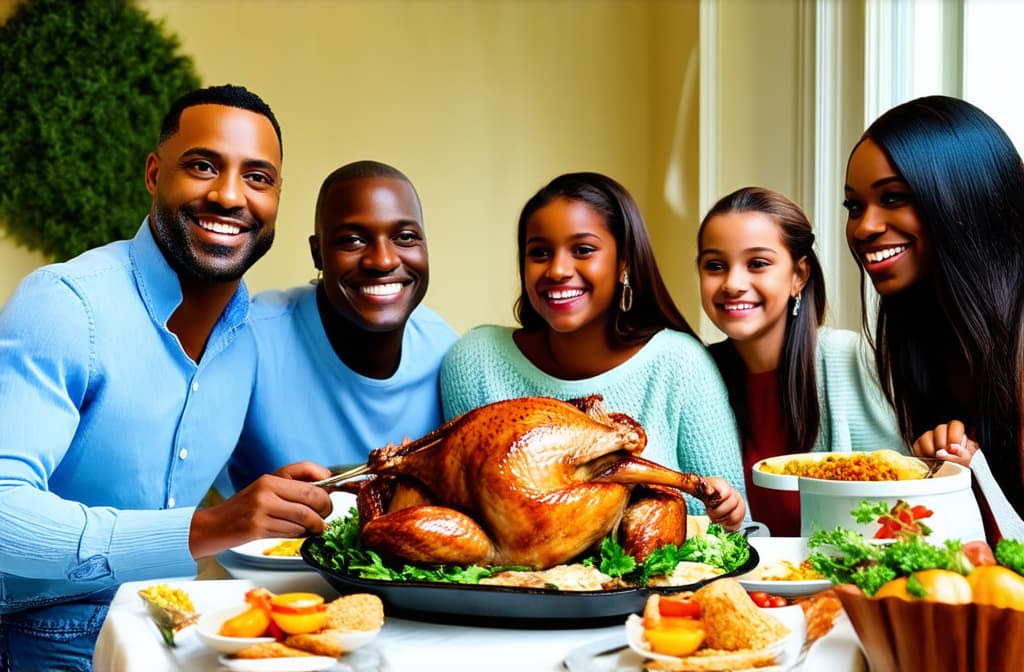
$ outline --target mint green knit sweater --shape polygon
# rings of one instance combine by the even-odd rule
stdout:
[[[686,472],[725,478],[746,498],[738,433],[725,388],[716,366],[706,349],[694,337],[667,329],[657,333],[638,353],[622,364],[602,374],[584,380],[564,380],[550,376],[536,367],[523,355],[513,341],[514,328],[486,325],[469,330],[449,351],[441,366],[441,389],[445,420],[494,401],[527,396],[544,396],[567,399],[601,393],[607,409],[628,414],[640,422],[648,434],[648,444],[641,456],[660,464]],[[688,510],[695,514],[705,513],[701,503],[688,498]]]

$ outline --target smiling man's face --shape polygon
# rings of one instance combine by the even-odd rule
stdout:
[[[330,186],[318,212],[317,233],[310,237],[310,247],[316,267],[323,271],[323,288],[333,308],[348,321],[368,332],[386,332],[402,329],[410,314],[423,299],[428,285],[428,258],[419,200],[412,186],[406,181],[390,177],[344,179]]]
[[[202,104],[182,110],[178,131],[165,140],[146,160],[146,185],[153,197],[150,224],[156,239],[172,265],[183,276],[206,282],[224,282],[236,280],[269,249],[273,240],[281,186],[281,149],[276,133],[269,119],[262,115],[245,109],[213,104]]]

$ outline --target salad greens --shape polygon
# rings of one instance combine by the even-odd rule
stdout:
[[[995,558],[998,563],[1011,569],[1020,574],[1024,575],[1024,540],[1016,540],[1003,538],[998,542],[995,551]]]
[[[351,507],[347,515],[331,521],[323,533],[323,552],[316,548],[312,548],[312,554],[323,566],[361,578],[392,581],[417,581],[451,583],[476,583],[499,572],[511,569],[529,569],[525,567],[502,566],[488,567],[473,565],[463,567],[443,565],[432,567],[425,567],[406,564],[398,569],[386,565],[378,553],[363,547],[359,537],[359,520],[357,510]]]
[[[838,527],[831,531],[817,530],[809,538],[808,545],[811,550],[809,561],[813,568],[834,583],[851,583],[857,585],[868,595],[873,595],[885,582],[926,569],[947,569],[965,575],[975,568],[963,551],[961,541],[948,539],[941,545],[932,545],[925,540],[923,534],[902,536],[889,543],[878,543],[864,538],[860,533]],[[880,513],[880,505],[863,499],[852,513],[857,522],[868,522]]]
[[[363,547],[359,538],[359,522],[357,510],[353,507],[346,515],[332,521],[324,532],[322,549],[313,546],[312,554],[324,567],[362,578],[395,581],[418,581],[452,583],[476,583],[502,571],[531,569],[523,566],[418,566],[406,564],[399,568],[388,565],[377,553]],[[611,535],[603,540],[598,554],[581,560],[584,565],[595,566],[606,574],[630,584],[646,586],[651,577],[668,574],[682,561],[701,562],[723,569],[727,573],[742,566],[749,559],[750,550],[746,537],[738,532],[727,532],[719,525],[711,524],[704,535],[689,538],[680,546],[670,544],[656,550],[642,563],[637,563]]]

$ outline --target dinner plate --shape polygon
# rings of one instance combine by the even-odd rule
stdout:
[[[440,615],[452,620],[465,619],[477,624],[481,618],[495,620],[487,625],[502,626],[524,626],[547,624],[557,627],[578,627],[582,621],[619,617],[642,610],[648,596],[654,592],[663,594],[690,591],[719,578],[747,573],[759,563],[757,548],[751,545],[750,556],[744,565],[731,572],[683,586],[648,588],[628,588],[592,591],[566,591],[486,585],[391,581],[359,578],[323,566],[312,555],[312,549],[321,549],[324,542],[321,537],[310,537],[301,547],[302,558],[341,593],[365,592],[378,595],[389,609],[401,611],[406,618],[434,620]]]
[[[280,538],[268,538],[251,541],[228,550],[241,560],[249,564],[272,569],[302,569],[306,563],[300,555],[290,556],[272,556],[264,555],[264,551],[288,539]]]
[[[818,593],[831,587],[831,582],[826,579],[795,581],[764,580],[758,577],[758,571],[770,568],[784,560],[797,565],[808,558],[809,552],[806,537],[754,537],[747,540],[759,553],[759,564],[751,571],[736,577],[740,584],[748,591],[761,591],[788,597],[793,597]]]
[[[832,629],[823,637],[812,644],[807,657],[797,669],[803,672],[811,672],[817,670],[834,670],[838,672],[867,672],[867,666],[857,636],[845,614],[839,614]],[[645,657],[632,650],[629,646],[625,632],[602,638],[571,650],[563,660],[563,668],[568,672],[643,672]],[[758,672],[781,668],[762,668]]]
[[[300,570],[307,569],[305,562],[300,555],[288,556],[267,556],[262,552],[280,543],[291,539],[285,538],[268,538],[251,541],[231,548],[227,550],[232,556],[249,565],[266,569],[289,570]],[[339,491],[330,493],[333,508],[332,512],[325,520],[329,522],[339,517],[346,515],[351,507],[355,506],[355,495]]]
[[[329,668],[339,661],[335,658],[322,656],[304,657],[288,657],[253,659],[245,659],[233,658],[223,654],[217,661],[224,667],[229,670],[245,672],[315,672]]]
[[[776,664],[785,670],[795,663],[805,639],[806,629],[802,608],[797,605],[792,606],[760,610],[775,617],[789,629],[789,634],[767,646],[764,650],[775,656]],[[679,661],[679,657],[653,652],[644,639],[644,629],[642,619],[638,614],[630,614],[625,625],[627,643],[633,651],[647,659],[669,662]]]

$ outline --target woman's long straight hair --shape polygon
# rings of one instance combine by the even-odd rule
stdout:
[[[903,437],[911,444],[920,434],[952,419],[963,419],[981,447],[1003,489],[1018,511],[1024,509],[1024,480],[1021,427],[1022,412],[1024,300],[1024,165],[1010,138],[987,114],[965,101],[945,96],[931,96],[909,101],[886,112],[869,127],[861,140],[870,139],[878,146],[907,185],[934,259],[926,281],[905,292],[880,298],[874,341],[878,370],[883,389],[895,408]],[[954,389],[946,373],[953,364],[967,372],[966,389]],[[863,316],[865,332],[871,331],[865,306]]]

